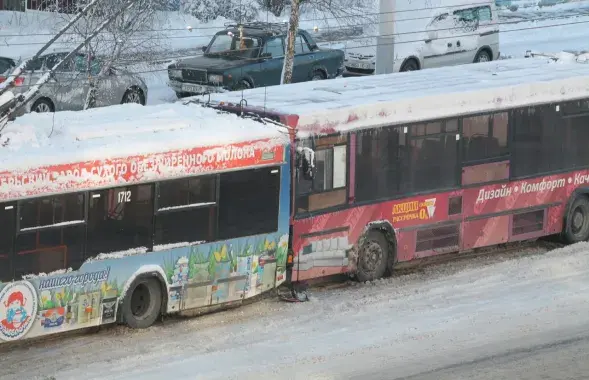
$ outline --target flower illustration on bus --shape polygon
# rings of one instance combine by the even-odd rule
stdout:
[[[38,304],[36,291],[31,283],[25,281],[9,284],[0,293],[0,338],[7,341],[19,339],[25,335],[31,327],[37,311]]]

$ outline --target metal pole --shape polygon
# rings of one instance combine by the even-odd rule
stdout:
[[[393,72],[394,62],[394,41],[395,19],[396,0],[379,0],[379,31],[377,39],[376,65],[375,70],[375,74],[388,74]]]

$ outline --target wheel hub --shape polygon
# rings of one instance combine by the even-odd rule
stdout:
[[[145,315],[149,307],[150,301],[150,293],[148,288],[145,284],[140,284],[134,291],[131,300],[131,310],[134,316],[141,318]]]
[[[377,243],[373,241],[369,241],[364,246],[363,255],[361,255],[361,264],[364,269],[370,272],[374,272],[378,267],[381,261],[383,256],[383,252],[381,246]]]
[[[573,214],[572,223],[572,228],[574,233],[578,233],[582,228],[585,222],[585,216],[583,210],[580,208],[575,209],[575,210]]]

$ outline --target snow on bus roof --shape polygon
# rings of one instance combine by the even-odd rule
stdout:
[[[297,127],[300,135],[310,133],[332,133],[377,126],[407,123],[503,109],[519,106],[555,101],[571,100],[589,96],[589,65],[571,60],[555,62],[545,58],[524,58],[423,70],[419,71],[301,83],[248,90],[242,93],[250,109],[262,109],[266,112],[298,116]],[[238,104],[242,97],[240,92],[211,95],[212,102]]]
[[[27,114],[8,124],[7,128],[0,133],[0,141],[8,141],[7,146],[0,148],[0,172],[42,166],[93,160],[100,160],[133,155],[155,153],[199,147],[205,147],[252,141],[263,139],[279,139],[278,144],[288,140],[274,125],[266,125],[228,113],[218,111],[195,104],[175,104],[144,106],[128,104],[76,112],[36,113]]]
[[[59,112],[52,114],[27,114],[8,124],[0,134],[0,172],[0,201],[49,194],[117,186],[262,165],[274,165],[284,162],[288,133],[273,124],[265,124],[196,104],[177,104],[171,104],[145,107],[133,104],[128,104],[77,112]]]

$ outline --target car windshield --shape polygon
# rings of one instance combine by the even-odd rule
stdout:
[[[239,36],[227,34],[219,34],[216,35],[208,48],[207,53],[211,55],[220,54],[243,58],[254,58],[258,56],[260,44],[260,40],[256,38],[245,36],[240,40]]]

